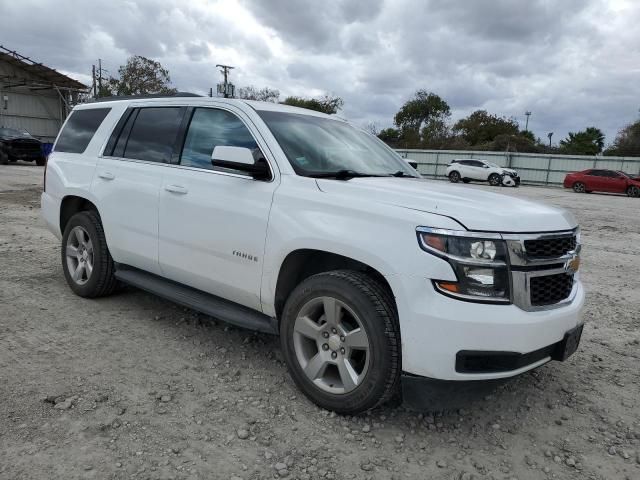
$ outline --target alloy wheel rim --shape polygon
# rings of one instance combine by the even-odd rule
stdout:
[[[493,175],[490,177],[490,181],[491,185],[497,185],[501,182],[499,182],[499,177]]]
[[[82,226],[77,226],[73,228],[68,236],[66,244],[66,258],[68,270],[71,277],[74,282],[79,285],[83,285],[88,282],[93,271],[94,261],[94,254],[92,242],[87,231]]]
[[[323,391],[334,394],[346,394],[357,388],[363,381],[368,371],[370,360],[370,343],[362,322],[352,309],[343,302],[333,297],[323,296],[312,299],[301,308],[294,323],[293,336],[293,344],[297,360],[305,376]]]
[[[582,193],[584,190],[584,185],[580,183],[578,183],[577,185],[576,183],[575,190],[578,192]]]

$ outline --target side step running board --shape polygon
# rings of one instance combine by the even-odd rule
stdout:
[[[118,265],[115,274],[116,278],[123,282],[154,294],[184,306],[211,316],[220,320],[239,327],[272,334],[278,334],[277,323],[275,319],[254,310],[202,291],[193,288],[135,268],[122,265]]]

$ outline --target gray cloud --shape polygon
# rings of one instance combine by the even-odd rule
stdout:
[[[438,93],[451,105],[453,120],[480,108],[524,122],[524,110],[533,111],[529,127],[541,137],[554,130],[554,141],[573,131],[593,125],[602,128],[611,142],[619,128],[638,117],[640,66],[640,4],[632,0],[475,0],[471,2],[395,0],[358,1],[354,0],[238,0],[234,1],[124,0],[101,2],[58,0],[54,9],[47,0],[23,0],[19,2],[0,2],[0,17],[3,21],[0,43],[87,82],[91,66],[99,57],[113,74],[128,56],[136,54],[152,57],[169,69],[174,84],[180,89],[204,93],[220,79],[215,63],[235,64],[231,79],[238,85],[268,86],[279,89],[283,95],[317,95],[325,91],[342,96],[346,102],[342,114],[360,126],[372,120],[382,127],[389,126],[397,109],[420,87]]]

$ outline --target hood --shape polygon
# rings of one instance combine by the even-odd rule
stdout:
[[[516,170],[508,168],[501,167],[503,168],[501,169],[505,172],[513,173],[513,174],[517,173]]]
[[[378,177],[374,178],[356,178],[346,181],[326,179],[317,179],[319,189],[328,194],[351,196],[370,201],[373,209],[376,202],[451,217],[470,230],[502,232],[540,232],[564,230],[574,228],[577,224],[572,214],[566,210],[531,201],[486,191],[433,180],[405,178]]]
[[[0,136],[0,140],[7,141],[21,141],[25,143],[39,143],[41,142],[33,137],[28,136]]]

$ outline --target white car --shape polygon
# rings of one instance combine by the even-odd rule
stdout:
[[[519,186],[520,182],[520,178],[515,170],[501,167],[494,163],[482,160],[472,159],[453,159],[446,170],[446,175],[452,183],[476,181],[488,182],[491,186]]]
[[[60,239],[63,273],[72,291],[85,298],[112,294],[121,281],[241,327],[279,335],[284,358],[295,383],[316,405],[348,415],[376,407],[401,391],[412,406],[424,402],[434,385],[512,377],[552,360],[564,360],[576,350],[581,335],[584,292],[578,271],[580,242],[577,220],[565,210],[474,189],[452,190],[439,182],[425,180],[385,143],[342,120],[313,111],[275,104],[230,99],[178,96],[148,99],[126,99],[77,105],[61,129],[46,169],[41,212],[50,230]]]

